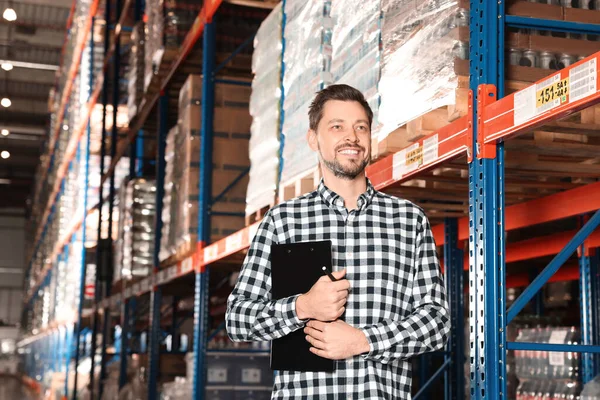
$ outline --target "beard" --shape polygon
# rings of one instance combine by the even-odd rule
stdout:
[[[356,162],[350,161],[350,165],[346,166],[341,163],[337,158],[337,152],[339,149],[349,147],[347,146],[339,146],[336,150],[336,157],[331,161],[327,160],[323,157],[320,147],[319,150],[319,158],[322,163],[332,172],[333,172],[335,177],[346,180],[353,180],[363,172],[370,161],[370,157],[365,158],[361,161]],[[359,149],[364,152],[363,148]]]

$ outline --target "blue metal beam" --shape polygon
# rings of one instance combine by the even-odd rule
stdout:
[[[446,400],[460,400],[465,398],[464,393],[464,363],[465,359],[464,352],[464,344],[463,285],[463,251],[458,248],[458,220],[447,218],[444,224],[445,233],[444,252],[445,276],[446,288],[450,311],[451,327],[450,337],[447,346],[448,357],[451,361],[450,366],[446,372],[445,389],[445,396]]]
[[[596,345],[568,344],[556,344],[540,343],[518,342],[507,342],[507,350],[528,350],[537,351],[560,352],[570,352],[593,353],[600,353],[600,346]]]
[[[419,400],[424,393],[428,390],[432,383],[436,381],[441,374],[447,369],[451,362],[451,359],[447,359],[442,365],[429,379],[420,389],[415,395],[412,400]]]
[[[86,249],[85,245],[86,241],[86,218],[88,206],[89,170],[90,149],[91,135],[91,127],[88,118],[86,132],[86,146],[83,157],[83,169],[84,181],[83,194],[84,198],[83,203],[83,209],[84,215],[81,225],[81,242],[82,240],[79,292],[79,300],[75,325],[74,332],[76,340],[76,349],[74,365],[74,388],[72,396],[73,400],[77,400],[78,374],[77,370],[79,363],[80,355],[81,323],[84,299],[85,299],[85,289],[87,268]],[[91,96],[94,85],[94,26],[95,18],[92,18],[92,28],[90,34],[89,55],[89,83],[87,96],[88,100]],[[68,396],[67,392],[64,397]]]
[[[210,222],[209,207],[212,200],[212,158],[213,136],[214,90],[214,83],[213,74],[216,54],[215,49],[216,35],[215,22],[204,24],[203,45],[203,64],[202,102],[200,176],[199,189],[198,220],[198,241],[203,245],[207,245],[210,241]],[[204,400],[205,366],[205,358],[207,335],[208,303],[208,270],[196,271],[195,280],[194,325],[194,361],[193,384],[193,400]]]
[[[249,87],[251,86],[251,82],[247,81],[243,81],[231,79],[214,79],[214,81],[212,82],[219,83],[228,84],[241,86],[245,86]]]
[[[128,360],[129,340],[130,325],[129,322],[130,318],[129,313],[129,305],[130,303],[128,299],[122,299],[121,322],[121,341],[120,356],[119,363],[120,361],[119,380],[119,389],[123,388],[127,382],[127,364]]]
[[[579,279],[580,287],[580,314],[581,324],[580,328],[581,332],[581,341],[583,345],[597,345],[595,327],[593,312],[595,292],[594,291],[592,266],[593,262],[592,258],[589,254],[585,244],[579,248],[579,261],[580,275]],[[593,379],[596,375],[596,371],[593,354],[584,353],[581,358],[581,376],[583,384],[585,384]],[[583,222],[583,216],[580,220]]]
[[[222,63],[215,67],[213,73],[213,77],[221,70],[234,58],[249,45],[253,42],[255,35],[254,33],[253,35],[248,38],[233,51]]]
[[[164,183],[166,168],[165,154],[166,152],[166,140],[168,132],[168,97],[166,93],[162,93],[159,99],[158,108],[158,146],[156,166],[156,206],[154,248],[153,260],[154,268],[153,274],[158,273],[158,267],[160,264],[159,256],[162,230],[162,214],[164,191]],[[148,400],[158,400],[158,395],[157,386],[158,382],[159,368],[160,328],[162,297],[162,293],[160,287],[153,287],[151,294],[149,344],[148,389]]]
[[[250,167],[248,167],[241,172],[231,183],[227,185],[225,189],[215,197],[212,200],[212,204],[214,204],[221,200],[221,198],[225,196],[232,188],[236,186],[238,182],[239,182],[249,173],[250,169]]]
[[[565,247],[536,278],[519,296],[508,310],[507,315],[507,323],[510,323],[514,318],[549,279],[572,255],[584,241],[600,224],[600,210],[596,212],[574,237],[569,242]]]
[[[507,25],[512,27],[532,29],[546,30],[575,33],[584,34],[594,34],[596,35],[600,34],[600,24],[592,24],[573,22],[558,20],[551,20],[517,16],[507,15],[505,19]]]
[[[506,399],[505,328],[504,318],[505,308],[504,221],[504,170],[503,145],[496,146],[496,157],[485,153],[478,143],[478,131],[483,126],[473,125],[473,145],[476,155],[469,165],[469,217],[470,221],[469,254],[470,263],[469,270],[470,332],[471,349],[470,356],[471,399]],[[479,94],[478,89],[480,84],[491,84],[497,87],[499,96],[503,95],[504,45],[504,2],[470,0],[470,87],[475,95],[474,114],[479,115],[478,101],[485,105],[494,99],[486,92]]]

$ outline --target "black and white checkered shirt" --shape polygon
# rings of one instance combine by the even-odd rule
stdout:
[[[411,370],[410,357],[442,348],[445,344],[450,326],[445,291],[434,240],[428,220],[421,209],[408,201],[378,192],[367,181],[367,191],[358,198],[357,210],[347,211],[341,197],[321,183],[316,191],[276,206],[265,215],[251,244],[237,283],[228,300],[226,320],[228,334],[233,341],[266,341],[278,338],[304,327],[305,322],[298,318],[295,309],[296,296],[275,301],[271,299],[270,248],[271,244],[324,240],[332,240],[334,270],[347,268],[346,276],[351,286],[344,318],[347,323],[362,330],[368,339],[370,352],[335,363],[335,372],[281,372],[276,375],[272,399],[411,399]]]

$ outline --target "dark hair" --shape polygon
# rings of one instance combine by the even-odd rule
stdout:
[[[330,100],[349,101],[356,101],[363,107],[368,117],[369,123],[369,128],[371,128],[373,117],[373,113],[363,94],[358,90],[346,84],[335,84],[327,87],[318,92],[310,105],[308,114],[309,116],[309,125],[310,129],[316,131],[318,124],[322,118],[323,110],[325,103]]]

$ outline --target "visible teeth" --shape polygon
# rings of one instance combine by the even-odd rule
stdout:
[[[357,150],[342,150],[341,153],[344,154],[350,154],[354,155],[359,153],[358,152]]]

